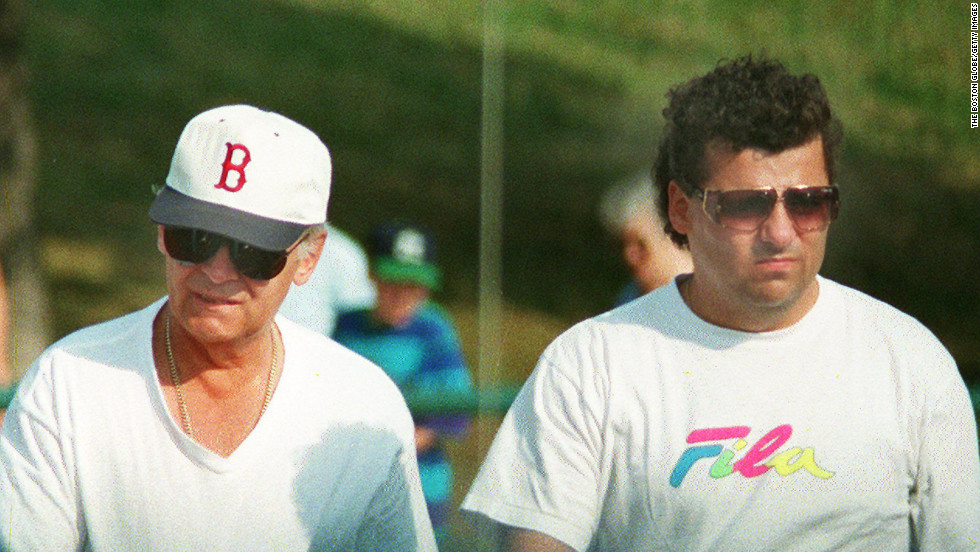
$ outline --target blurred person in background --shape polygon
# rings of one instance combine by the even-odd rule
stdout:
[[[334,226],[328,224],[326,238],[320,258],[313,273],[304,285],[291,287],[279,310],[280,314],[325,336],[331,336],[339,313],[368,308],[374,304],[375,292],[373,284],[370,280],[367,257],[361,246],[351,237]]]
[[[692,267],[689,252],[675,244],[664,231],[664,223],[657,209],[654,196],[653,183],[648,171],[643,171],[610,187],[603,196],[599,211],[600,219],[609,235],[618,241],[623,261],[630,273],[631,279],[617,295],[614,306],[622,305],[670,282],[679,274],[689,272]]]
[[[819,275],[829,230],[839,205],[835,162],[842,133],[822,86],[815,75],[792,75],[779,62],[748,56],[719,63],[714,69],[671,90],[655,176],[661,214],[672,239],[692,251],[693,271],[633,302],[574,326],[548,347],[505,418],[463,505],[499,531],[504,549],[514,551],[594,551],[646,550],[755,552],[761,550],[975,552],[980,542],[980,466],[976,424],[967,391],[951,355],[928,329],[897,309]]]
[[[442,274],[436,262],[436,245],[430,233],[417,225],[399,221],[380,225],[373,231],[367,243],[372,276],[378,293],[375,307],[343,314],[339,318],[333,339],[363,355],[383,368],[405,394],[440,395],[460,395],[474,392],[472,379],[465,362],[454,325],[442,308],[431,299],[432,292],[438,289]],[[469,417],[461,414],[439,414],[420,417],[415,420],[416,445],[423,490],[435,531],[442,548],[447,541],[447,521],[450,514],[453,480],[453,471],[442,446],[446,438],[461,438],[468,428]]]
[[[150,219],[158,224],[157,247],[164,257],[168,295],[140,311],[75,332],[44,351],[21,382],[0,434],[0,549],[21,551],[74,550],[342,551],[436,550],[418,475],[411,416],[397,388],[381,369],[330,340],[275,314],[291,285],[302,285],[312,273],[323,245],[331,174],[330,152],[312,131],[280,115],[242,104],[209,109],[190,120],[179,137],[166,183],[150,206]]]

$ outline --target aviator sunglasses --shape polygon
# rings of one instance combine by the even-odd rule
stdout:
[[[772,188],[733,190],[724,191],[695,189],[693,194],[700,199],[703,210],[711,221],[735,232],[752,232],[758,229],[771,215],[777,203],[781,200],[795,228],[801,232],[810,232],[824,229],[837,217],[839,209],[839,189],[835,186],[816,186],[789,188],[780,195],[778,191]]]
[[[178,261],[186,263],[199,264],[209,260],[219,251],[222,246],[227,246],[230,258],[237,271],[243,276],[257,280],[269,280],[279,274],[285,266],[289,254],[304,240],[300,239],[288,249],[283,251],[272,251],[263,249],[207,231],[182,227],[166,226],[163,231],[165,248],[169,256]]]

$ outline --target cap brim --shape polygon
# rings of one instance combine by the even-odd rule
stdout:
[[[432,290],[438,289],[441,274],[439,268],[431,264],[414,264],[401,262],[391,257],[382,257],[375,260],[372,264],[372,271],[378,279],[386,281],[418,284]]]
[[[181,193],[169,187],[165,187],[152,203],[149,212],[150,219],[158,224],[198,229],[219,234],[265,250],[278,251],[285,250],[295,243],[306,229],[304,225],[271,219],[212,203],[202,201]]]

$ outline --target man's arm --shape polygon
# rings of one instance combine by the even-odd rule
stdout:
[[[63,439],[62,419],[54,405],[66,402],[65,397],[56,395],[50,377],[36,375],[41,366],[47,366],[49,359],[45,354],[31,369],[26,377],[30,380],[23,400],[11,407],[0,431],[0,550],[32,551],[51,550],[83,550],[86,537],[84,523],[78,509],[80,502],[74,466],[68,464],[67,458],[74,458],[75,451],[70,449],[69,440]]]
[[[912,494],[912,526],[917,550],[924,552],[955,550],[975,550],[980,540],[980,454],[978,448],[975,417],[965,385],[959,380],[935,392],[934,404],[920,427],[925,439],[919,449],[919,460],[915,488]],[[946,368],[947,373],[955,368]]]
[[[461,507],[475,515],[480,532],[485,532],[503,551],[584,551],[596,538],[610,471],[602,468],[609,449],[602,421],[609,418],[606,397],[607,381],[604,369],[589,362],[593,357],[588,351],[589,328],[579,327],[566,333],[547,349],[508,411]]]
[[[525,529],[512,527],[507,529],[505,538],[506,546],[504,550],[508,552],[574,552],[574,549],[552,537],[536,531]]]

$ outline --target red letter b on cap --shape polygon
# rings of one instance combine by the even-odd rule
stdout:
[[[226,145],[228,149],[225,160],[222,164],[222,173],[219,182],[214,187],[224,189],[230,192],[237,192],[243,187],[246,181],[244,170],[245,166],[250,162],[250,152],[244,145],[228,143]],[[230,171],[237,171],[239,174],[237,185],[230,187],[227,181]],[[242,151],[243,155],[240,162],[236,164],[233,161],[234,152],[238,150]]]

